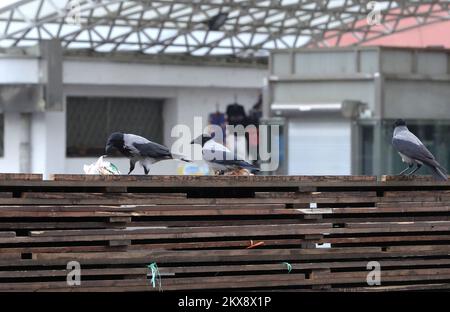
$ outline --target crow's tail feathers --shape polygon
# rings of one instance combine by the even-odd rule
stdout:
[[[253,174],[257,174],[260,173],[260,169],[249,163],[245,162],[241,162],[241,167],[249,171]]]
[[[259,168],[254,167],[252,168],[245,168],[248,169],[252,174],[256,175],[260,173],[261,172]]]
[[[438,166],[430,166],[430,168],[435,179],[436,178],[437,180],[446,181],[448,180],[448,177],[446,171],[443,167],[438,164],[436,165]]]

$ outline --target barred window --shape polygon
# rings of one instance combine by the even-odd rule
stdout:
[[[106,141],[109,136],[112,132],[120,132],[136,134],[162,144],[163,134],[162,105],[162,100],[135,98],[80,97],[68,97],[66,113],[67,119],[66,123],[67,147],[66,153],[68,157],[97,157],[104,154]]]

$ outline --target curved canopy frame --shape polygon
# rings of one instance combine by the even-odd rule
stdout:
[[[397,32],[450,19],[450,1],[392,1],[377,1],[377,6],[372,8],[368,1],[344,0],[186,0],[161,0],[157,1],[141,0],[4,0],[0,5],[0,47],[17,47],[35,44],[39,40],[59,38],[66,49],[86,49],[102,52],[133,51],[152,54],[174,53],[196,55],[233,55],[237,56],[266,55],[268,50],[282,48],[293,48],[305,46],[334,46],[342,44],[340,40],[346,36],[352,36],[352,44],[359,44]],[[367,15],[375,10],[380,10],[381,18],[379,25],[372,26],[367,23]],[[220,14],[227,16],[224,23],[212,26],[210,22]]]

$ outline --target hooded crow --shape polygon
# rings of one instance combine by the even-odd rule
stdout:
[[[107,141],[105,150],[107,155],[111,155],[111,154],[115,148],[123,155],[130,159],[130,169],[128,173],[129,174],[134,170],[136,162],[139,161],[144,170],[145,174],[148,174],[149,168],[153,163],[166,159],[173,159],[172,155],[167,147],[148,140],[146,138],[136,135],[116,132],[111,134]]]
[[[229,14],[227,13],[219,13],[204,23],[208,25],[209,30],[216,31],[220,29],[225,23],[227,19]]]
[[[224,171],[240,169],[246,169],[252,173],[259,172],[259,168],[258,168],[243,160],[238,160],[232,152],[228,148],[221,144],[215,141],[211,135],[204,134],[191,141],[191,144],[198,144],[202,146],[202,152],[204,160],[216,171]],[[216,156],[220,155],[220,157]]]
[[[394,122],[394,130],[392,142],[393,146],[401,156],[403,162],[407,163],[408,167],[400,173],[400,175],[404,174],[409,169],[416,165],[416,168],[407,175],[412,175],[424,165],[430,168],[435,178],[444,181],[448,180],[446,170],[437,162],[432,154],[416,136],[408,130],[405,120],[399,119]]]

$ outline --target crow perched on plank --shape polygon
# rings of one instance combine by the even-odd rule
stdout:
[[[130,159],[130,169],[128,173],[129,174],[134,170],[136,162],[139,161],[144,170],[145,174],[148,174],[150,165],[156,162],[167,159],[173,159],[173,156],[167,147],[151,141],[138,135],[116,132],[111,134],[107,141],[105,150],[107,155],[110,155],[116,148],[121,154]],[[182,159],[180,160],[187,161]]]
[[[191,144],[198,144],[202,146],[202,152],[204,160],[216,171],[224,171],[241,169],[245,169],[253,173],[260,171],[260,169],[243,160],[238,160],[232,152],[228,148],[221,144],[215,141],[211,135],[204,134],[191,141]]]
[[[434,177],[440,180],[447,181],[448,179],[446,171],[435,159],[431,153],[417,137],[408,130],[405,120],[399,119],[394,122],[394,130],[392,142],[393,146],[401,156],[403,162],[407,163],[408,167],[400,173],[400,175],[404,174],[409,169],[416,165],[416,168],[407,175],[411,175],[421,168],[422,165],[425,165],[431,169]]]

